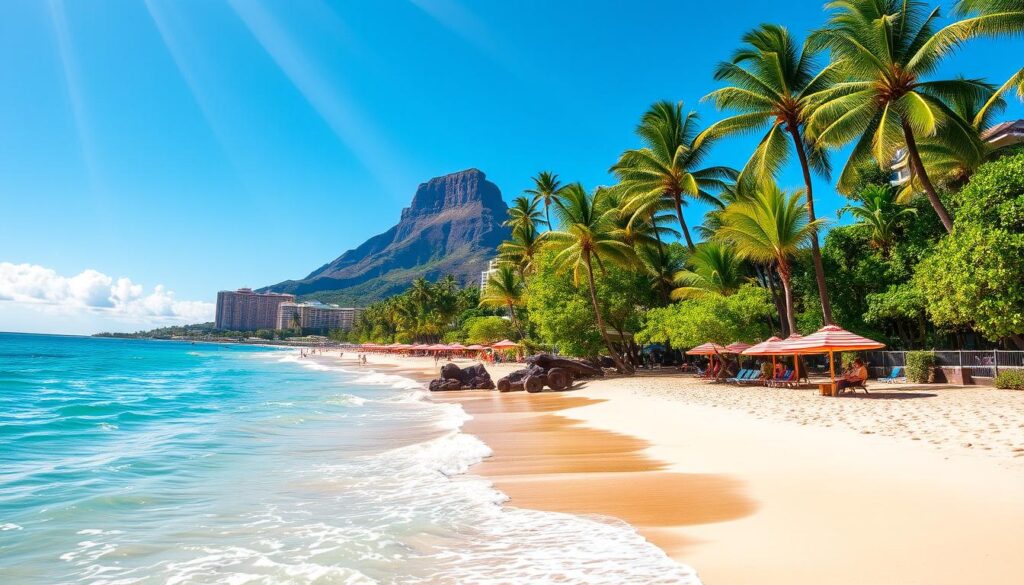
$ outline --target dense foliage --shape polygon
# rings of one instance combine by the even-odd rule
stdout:
[[[770,316],[774,310],[767,290],[753,285],[744,285],[733,296],[709,295],[682,301],[666,307],[653,309],[647,313],[645,324],[636,336],[640,342],[669,342],[675,347],[688,348],[710,341],[726,345],[736,340],[758,340],[768,338],[771,333]]]
[[[956,228],[952,234],[940,241],[920,265],[914,282],[923,294],[929,316],[939,325],[972,327],[981,334],[993,339],[1008,337],[1021,341],[1020,336],[1024,331],[1024,204],[1024,153],[983,165],[967,186],[954,197],[956,205]]]

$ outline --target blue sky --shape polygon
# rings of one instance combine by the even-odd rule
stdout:
[[[700,3],[675,2],[396,0],[360,2],[238,0],[227,2],[184,0],[65,2],[8,0],[0,6],[0,129],[0,263],[22,266],[16,277],[60,288],[52,297],[79,299],[128,278],[126,297],[111,296],[109,311],[88,309],[88,302],[26,313],[19,302],[0,302],[0,329],[89,332],[106,328],[122,329],[197,315],[209,308],[184,301],[212,302],[218,289],[265,285],[304,274],[393,224],[421,181],[471,166],[484,170],[510,201],[538,170],[549,169],[590,186],[611,182],[606,170],[622,150],[636,145],[632,128],[654,99],[683,100],[712,122],[717,114],[698,99],[716,86],[710,75],[716,62],[728,57],[743,32],[762,22],[782,22],[801,37],[826,18],[821,1]],[[975,42],[949,60],[943,73],[981,76],[1001,84],[1021,63],[1020,41]],[[752,139],[723,142],[715,151],[713,163],[740,166],[750,153]],[[832,218],[843,202],[826,182],[817,185],[819,215]],[[788,169],[781,183],[800,185],[797,169]],[[688,220],[698,223],[702,209],[693,206]],[[1024,116],[1018,102],[1005,115]]]

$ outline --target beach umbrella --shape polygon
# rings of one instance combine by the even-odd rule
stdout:
[[[520,345],[507,339],[502,340],[490,346],[494,349],[511,349],[516,348]]]
[[[467,347],[458,343],[447,345],[448,349],[452,350],[459,351],[467,349]]]
[[[866,338],[845,330],[835,325],[828,325],[807,336],[791,341],[787,339],[784,346],[788,353],[801,354],[816,354],[827,353],[829,357],[831,378],[833,385],[835,381],[834,360],[834,352],[874,350],[884,348],[886,344]]]
[[[474,344],[467,347],[466,348],[467,350],[476,351],[482,351],[487,349],[483,346],[478,344]]]
[[[687,355],[716,355],[722,353],[727,353],[728,351],[725,346],[709,342],[693,348],[686,352]]]
[[[792,349],[791,344],[797,343],[804,338],[798,333],[793,333],[790,336],[778,343],[776,347],[780,355],[793,355],[794,363],[794,378],[799,385],[800,374],[799,370],[798,353]]]
[[[738,363],[741,364],[742,363],[741,358],[742,352],[752,346],[746,343],[737,341],[730,344],[726,346],[726,353],[738,354]]]
[[[773,370],[774,370],[776,360],[775,356],[780,353],[777,348],[782,339],[776,336],[773,336],[762,342],[749,347],[741,352],[744,355],[771,355],[772,357]]]

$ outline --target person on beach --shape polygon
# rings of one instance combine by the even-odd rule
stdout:
[[[861,384],[868,378],[868,372],[864,362],[860,358],[854,359],[853,368],[836,381],[836,389],[840,392],[847,388]]]

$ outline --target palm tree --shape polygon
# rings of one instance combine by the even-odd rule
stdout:
[[[634,249],[643,267],[646,271],[651,281],[651,288],[658,292],[664,304],[668,304],[676,275],[685,268],[685,254],[681,253],[682,248],[676,251],[668,248],[652,245],[635,245]]]
[[[524,282],[514,267],[504,264],[498,266],[495,272],[491,274],[480,300],[480,305],[487,307],[503,307],[507,309],[511,320],[521,339],[525,336],[514,308],[522,303],[525,287]]]
[[[643,216],[631,213],[626,207],[626,193],[618,186],[608,188],[597,188],[604,191],[600,200],[604,209],[598,210],[601,214],[607,210],[615,225],[615,236],[636,249],[642,246],[655,246],[663,251],[665,239],[670,237],[679,238],[679,232],[664,225],[673,219],[671,213],[666,211],[669,202],[663,201],[660,209],[654,209],[652,214],[648,216]]]
[[[498,246],[498,258],[500,262],[513,264],[523,278],[532,272],[534,259],[536,255],[543,247],[545,240],[543,233],[538,233],[535,228],[523,226],[513,230],[511,239],[503,242]]]
[[[870,185],[859,194],[859,205],[848,204],[839,211],[840,216],[847,212],[854,216],[860,224],[867,226],[870,231],[870,244],[887,256],[896,236],[896,229],[901,219],[911,215],[916,215],[917,209],[899,206],[897,202],[897,190],[890,186]]]
[[[981,149],[964,151],[955,148],[956,135],[950,135],[945,128],[940,128],[935,137],[920,141],[918,145],[922,160],[933,183],[952,189],[962,187],[979,166],[988,161],[997,158],[1013,146],[994,146],[984,140],[985,133],[992,128],[994,118],[1006,105],[1003,95],[1024,77],[1024,68],[999,89],[980,80],[973,81],[980,87],[984,87],[986,91],[952,100],[946,105],[964,122],[960,125],[969,128],[973,136],[981,145]],[[903,186],[897,197],[897,203],[906,203],[914,196],[924,190],[918,177],[911,177]]]
[[[736,110],[737,114],[714,124],[705,131],[704,135],[718,137],[739,133],[767,131],[739,176],[738,183],[758,182],[773,179],[787,162],[791,151],[795,151],[803,174],[809,219],[812,223],[815,219],[812,171],[828,179],[830,168],[826,154],[806,140],[803,127],[809,112],[809,98],[836,81],[836,65],[832,64],[817,72],[816,51],[806,44],[799,46],[783,26],[764,24],[743,36],[745,46],[736,52],[731,61],[719,63],[715,72],[715,79],[731,84],[709,94],[703,99],[713,101],[718,108]],[[811,244],[812,260],[825,324],[832,324],[832,311],[826,286],[817,233],[813,233]]]
[[[711,192],[723,190],[737,174],[734,169],[719,166],[700,168],[714,141],[712,137],[698,141],[697,113],[693,112],[682,115],[682,101],[675,104],[665,101],[654,103],[643,116],[636,132],[644,144],[643,148],[625,151],[611,170],[620,178],[620,186],[627,194],[626,209],[644,218],[653,217],[663,202],[668,201],[674,206],[679,224],[688,247],[692,251],[695,247],[681,210],[691,198],[721,207],[720,202]]]
[[[791,259],[807,243],[824,220],[809,221],[807,206],[801,201],[803,194],[798,191],[788,194],[782,191],[773,183],[765,183],[758,187],[751,198],[732,204],[723,213],[723,223],[717,238],[734,246],[738,256],[755,262],[775,264],[783,287],[788,324],[790,332],[797,332],[795,320],[791,282]]]
[[[958,36],[965,39],[975,36],[992,36],[1020,34],[1024,29],[1024,0],[957,0],[954,5],[955,11],[958,15],[968,17],[949,30],[949,35],[954,38]]]
[[[670,295],[674,300],[696,298],[712,294],[727,296],[736,292],[750,278],[746,275],[743,261],[732,246],[722,242],[711,241],[701,243],[687,261],[687,268],[676,273],[673,280],[676,286]]]
[[[946,103],[986,91],[984,85],[965,79],[924,81],[939,65],[943,57],[964,40],[980,32],[965,29],[959,21],[936,32],[937,8],[927,13],[923,4],[906,0],[838,0],[828,5],[835,11],[825,27],[813,34],[817,45],[829,49],[844,80],[820,92],[811,100],[814,110],[807,121],[808,135],[816,144],[826,147],[838,147],[857,140],[840,178],[838,188],[847,194],[858,181],[858,167],[872,159],[881,167],[890,164],[899,148],[905,148],[912,173],[920,183],[936,213],[948,232],[953,230],[953,221],[938,195],[921,158],[917,139],[933,137],[943,125],[950,136],[947,147],[966,154],[981,151],[982,145],[970,128]]]
[[[550,218],[550,207],[556,202],[563,187],[557,175],[549,171],[541,171],[532,179],[534,183],[534,187],[525,191],[530,194],[537,200],[542,201],[544,205],[545,223],[549,230],[553,228]]]
[[[594,263],[601,267],[605,261],[627,266],[636,261],[633,248],[615,237],[613,216],[615,208],[608,209],[602,200],[608,192],[598,189],[592,197],[588,194],[580,183],[574,183],[564,188],[557,203],[556,213],[560,221],[560,230],[548,232],[547,236],[557,251],[554,262],[565,269],[572,267],[574,283],[579,284],[581,273],[586,275],[597,327],[618,370],[626,373],[632,369],[625,364],[611,343],[597,297],[594,276]]]
[[[513,200],[513,204],[507,211],[509,218],[501,224],[514,230],[526,226],[534,230],[538,224],[544,225],[545,221],[538,207],[539,202],[537,198],[529,198],[524,196],[520,196]]]

